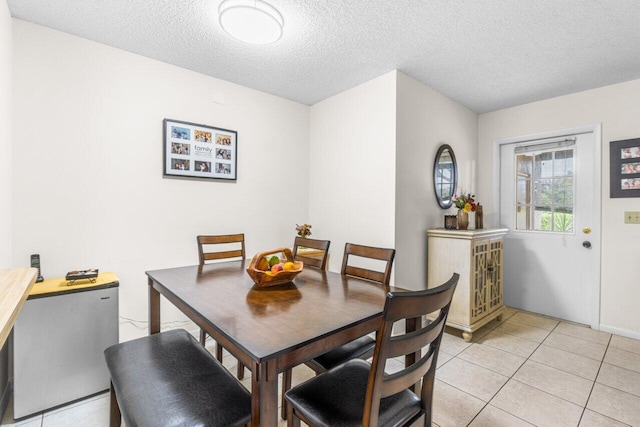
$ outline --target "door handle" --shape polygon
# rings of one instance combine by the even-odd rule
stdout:
[[[591,242],[589,241],[583,241],[582,246],[585,248],[590,249],[591,247]]]

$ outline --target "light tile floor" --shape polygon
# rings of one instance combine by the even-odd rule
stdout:
[[[493,321],[475,333],[471,343],[464,342],[459,332],[452,329],[445,334],[438,362],[434,403],[434,422],[438,427],[459,426],[486,427],[517,426],[640,426],[640,341],[596,331],[577,325],[530,313],[508,309],[502,321]],[[10,407],[0,426],[51,427],[108,426],[109,394],[105,393],[19,422],[13,422]],[[311,377],[314,373],[304,366],[294,368],[293,381],[294,385]],[[225,353],[224,364],[234,373],[236,359]],[[390,372],[403,363],[394,360],[387,367]],[[242,383],[250,388],[250,374],[248,370]]]

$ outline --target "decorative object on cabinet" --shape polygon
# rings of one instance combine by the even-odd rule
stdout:
[[[465,342],[470,342],[474,332],[494,319],[501,320],[504,311],[503,298],[503,236],[509,231],[506,229],[460,230],[429,229],[427,233],[428,237],[428,288],[435,287],[447,280],[454,273],[461,274],[446,324],[461,331]]]
[[[452,205],[452,199],[454,192],[457,187],[458,173],[456,159],[452,149],[448,144],[444,144],[439,147],[435,157],[434,170],[433,175],[434,187],[436,198],[439,204],[444,209],[449,209]]]
[[[168,119],[164,119],[163,123],[164,143],[163,159],[164,163],[163,175],[173,177],[201,178],[231,180],[237,180],[237,131],[219,128],[206,125]]]
[[[468,213],[472,212],[476,212],[477,204],[475,201],[475,196],[468,192],[465,196],[463,192],[462,194],[458,195],[454,195],[453,203],[456,208],[458,208],[457,218],[458,222],[458,230],[464,230],[468,229],[469,221]]]
[[[630,139],[610,142],[610,198],[621,198],[640,197],[640,137],[634,139]]]
[[[475,194],[467,193],[466,195],[462,192],[463,193],[454,195],[453,199],[453,203],[456,208],[460,210],[464,210],[467,213],[471,212],[475,212],[478,204],[475,199]]]
[[[478,203],[475,214],[475,229],[478,230],[483,229],[483,206]]]
[[[457,229],[457,216],[455,215],[445,215],[445,217],[444,228],[448,230],[453,230]]]
[[[457,215],[457,228],[460,230],[466,230],[468,229],[469,221],[469,217],[467,211],[466,213],[463,209],[459,209]]]

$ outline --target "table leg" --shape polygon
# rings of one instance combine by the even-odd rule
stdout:
[[[149,292],[149,335],[161,332],[160,331],[160,294],[157,290],[153,288],[153,281],[150,277],[148,280]]]
[[[252,413],[251,426],[278,426],[278,375],[275,369],[274,363],[259,363],[261,364],[252,363]]]

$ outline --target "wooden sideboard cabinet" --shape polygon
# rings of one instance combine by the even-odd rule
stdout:
[[[447,320],[447,325],[461,330],[465,341],[470,342],[475,331],[494,319],[501,320],[504,311],[503,298],[503,236],[507,233],[507,229],[458,230],[431,229],[426,231],[428,236],[428,288],[437,287],[449,279],[454,272],[460,275]]]

